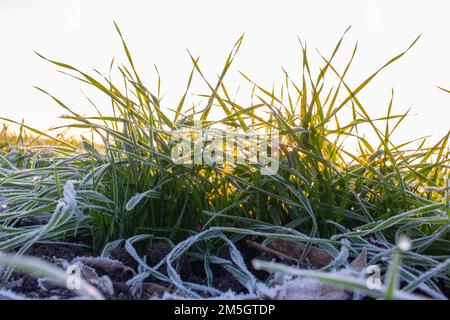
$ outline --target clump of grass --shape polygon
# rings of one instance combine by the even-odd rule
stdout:
[[[405,255],[398,278],[407,284],[407,293],[419,289],[433,297],[443,297],[436,280],[449,281],[445,272],[433,272],[430,277],[422,278],[422,273],[437,269],[449,255],[448,185],[444,183],[448,172],[449,153],[447,149],[449,133],[429,148],[425,139],[413,140],[394,146],[391,137],[409,113],[392,115],[393,98],[388,105],[385,117],[373,119],[357,95],[384,69],[405,55],[418,40],[376,70],[357,86],[351,87],[346,80],[357,49],[356,45],[342,72],[333,64],[345,37],[340,38],[330,57],[322,56],[323,62],[316,77],[309,63],[307,46],[301,42],[303,61],[301,82],[296,84],[286,71],[281,92],[261,87],[244,74],[242,78],[253,86],[251,105],[241,105],[229,96],[225,83],[225,77],[243,41],[242,36],[235,44],[216,83],[210,83],[203,75],[197,58],[192,56],[193,69],[175,112],[169,114],[161,99],[159,79],[157,92],[151,92],[142,82],[120,30],[116,24],[128,61],[127,65],[116,66],[121,78],[116,84],[112,76],[113,62],[109,75],[90,74],[67,64],[41,57],[62,69],[64,73],[96,89],[111,100],[111,114],[102,114],[92,101],[96,115],[83,116],[43,89],[39,89],[68,113],[62,117],[69,121],[64,129],[79,128],[90,130],[102,143],[83,137],[79,143],[28,127],[24,128],[45,138],[54,145],[43,148],[27,148],[25,165],[18,165],[6,155],[0,161],[0,190],[6,210],[0,214],[0,249],[8,250],[29,245],[44,238],[48,240],[60,240],[75,233],[90,230],[94,239],[94,246],[99,250],[112,241],[148,234],[145,239],[163,237],[176,242],[198,236],[198,230],[215,230],[218,245],[195,246],[196,254],[211,263],[219,261],[232,272],[236,271],[237,260],[226,264],[212,253],[224,244],[231,247],[234,240],[249,234],[268,239],[286,236],[291,240],[319,246],[335,257],[344,243],[353,257],[365,247],[371,264],[386,264],[400,236],[405,234],[412,239],[413,250]],[[281,133],[279,171],[273,175],[262,175],[258,169],[264,164],[240,164],[230,167],[179,164],[172,161],[173,134],[178,130],[194,129],[196,120],[207,130],[219,126],[225,130],[260,131],[276,130]],[[15,228],[18,218],[31,216],[40,218],[48,227],[63,195],[63,188],[71,180],[76,191],[76,212],[38,239],[31,237],[39,227]],[[206,107],[197,112],[185,104],[193,76],[201,76],[211,92],[201,96],[206,99]],[[369,143],[360,132],[370,128],[379,140],[376,144]],[[352,115],[350,121],[343,123],[340,114],[350,111]],[[148,265],[138,279],[156,271]],[[359,146],[356,152],[346,146],[351,139]],[[172,277],[185,289],[186,284],[173,273]],[[211,114],[225,113],[222,119],[212,119]]]

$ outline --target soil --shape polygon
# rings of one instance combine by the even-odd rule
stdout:
[[[29,249],[24,254],[27,255],[41,258],[53,263],[55,259],[64,259],[68,261],[71,261],[77,257],[82,256],[95,256],[94,252],[89,248],[77,246],[68,245],[52,244],[35,244]]]
[[[87,246],[88,238],[75,238],[70,240],[73,245],[59,244],[35,244],[27,250],[26,255],[38,257],[63,268],[62,262],[81,261],[95,270],[99,277],[108,276],[113,285],[114,295],[102,291],[105,298],[113,300],[118,299],[122,300],[133,299],[145,299],[155,296],[160,296],[165,292],[173,291],[170,283],[165,283],[151,276],[144,281],[143,292],[142,296],[134,296],[126,283],[137,271],[137,263],[123,247],[112,250],[110,261],[118,263],[125,268],[112,268],[96,262],[88,258],[99,258],[91,248]],[[38,279],[31,275],[20,272],[14,271],[5,284],[0,285],[0,289],[5,289],[24,297],[34,299],[75,299],[76,295],[68,289],[59,287],[44,279]],[[202,261],[192,261],[182,256],[176,263],[178,269],[183,280],[194,283],[206,284],[206,277]],[[223,292],[230,290],[239,293],[247,291],[232,275],[220,266],[210,265],[213,273],[213,286]],[[262,280],[268,279],[269,274],[263,271],[254,270],[251,265],[251,261],[255,258],[264,259],[276,259],[276,257],[271,257],[264,253],[260,253],[247,245],[242,239],[237,245],[243,256],[249,270]],[[171,249],[169,244],[162,242],[156,242],[150,246],[145,253],[147,265],[154,266],[165,258]],[[223,253],[223,258],[229,258],[227,251]],[[165,273],[165,270],[158,270]]]
[[[127,283],[138,271],[138,264],[122,246],[112,250],[110,259],[99,258],[91,246],[92,240],[89,235],[66,239],[71,244],[51,243],[42,243],[31,246],[25,254],[43,259],[64,269],[68,264],[81,263],[94,272],[98,279],[109,278],[113,290],[108,290],[98,285],[95,281],[90,283],[98,287],[102,292],[105,298],[111,300],[146,299],[154,297],[160,297],[165,293],[174,293],[174,288],[170,283],[166,283],[151,276],[144,280],[142,293],[138,296],[134,296]],[[31,275],[20,272],[14,271],[5,283],[0,283],[0,290],[7,290],[22,297],[33,299],[77,299],[76,295],[68,289],[59,287],[44,279],[38,279]],[[263,281],[267,280],[269,276],[267,272],[253,269],[251,261],[255,259],[288,262],[283,260],[283,255],[274,255],[272,251],[255,249],[256,238],[248,237],[237,241],[236,245],[243,257],[246,265],[250,272]],[[204,262],[183,256],[174,262],[182,279],[189,282],[206,285],[207,279],[204,269]],[[211,264],[211,270],[213,274],[213,287],[224,292],[231,290],[236,293],[246,293],[245,287],[240,283],[227,271],[223,267]],[[163,260],[172,249],[170,245],[164,242],[157,242],[152,244],[145,250],[139,252],[140,256],[145,257],[147,264],[153,267]],[[442,281],[438,283],[445,295],[449,296],[448,286]],[[225,249],[216,253],[221,257],[229,259],[229,250]],[[30,220],[24,221],[20,220],[15,223],[22,225],[32,225],[38,222]],[[311,268],[311,260],[301,267]],[[157,271],[166,273],[165,266]]]

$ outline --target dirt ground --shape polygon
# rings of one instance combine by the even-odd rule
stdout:
[[[86,281],[98,288],[106,299],[114,300],[143,299],[160,298],[165,294],[172,294],[176,291],[174,285],[150,276],[145,279],[140,294],[134,294],[127,282],[138,273],[138,263],[122,246],[111,251],[110,257],[106,259],[99,257],[92,248],[92,240],[89,235],[75,237],[67,240],[68,244],[53,243],[41,243],[31,246],[25,254],[43,259],[65,270],[72,264],[81,264],[86,270],[90,276]],[[295,264],[303,249],[303,245],[281,240],[263,247],[255,238],[248,237],[238,241],[236,245],[240,252],[248,269],[260,280],[264,282],[270,277],[270,273],[253,269],[252,264],[253,259],[282,262],[288,264]],[[41,279],[19,271],[13,271],[6,282],[0,283],[0,290],[6,291],[16,294],[19,298],[40,299],[76,299],[77,297],[71,290],[57,286],[46,279]],[[181,279],[188,282],[205,285],[207,284],[203,261],[193,260],[187,256],[183,256],[175,262]],[[213,276],[213,287],[223,292],[231,291],[236,294],[246,293],[246,289],[237,281],[235,277],[222,267],[212,264],[211,269]],[[146,257],[146,263],[150,266],[154,266],[164,259],[172,249],[166,242],[154,242],[138,252],[141,257]],[[332,259],[316,247],[308,253],[305,263],[300,267],[316,269],[326,265]],[[445,295],[450,297],[450,288],[443,283],[438,283]],[[32,225],[40,223],[27,218],[27,220],[17,222],[22,225]],[[218,253],[218,257],[229,258],[228,249]],[[158,271],[167,275],[164,264]],[[351,297],[342,291],[340,297]],[[299,284],[302,289],[305,284]]]
[[[43,259],[62,268],[66,265],[80,260],[90,268],[94,269],[98,277],[109,277],[114,290],[105,290],[100,286],[95,285],[107,299],[146,299],[154,297],[159,297],[165,292],[171,292],[172,287],[170,283],[165,283],[150,276],[144,282],[142,295],[138,296],[133,295],[127,283],[137,272],[137,263],[127,252],[124,248],[114,249],[111,253],[110,264],[105,264],[91,258],[101,259],[89,247],[89,239],[76,239],[75,245],[51,244],[34,244],[25,254]],[[0,285],[0,289],[5,289],[24,297],[34,299],[71,299],[76,298],[75,294],[68,289],[59,287],[44,279],[39,279],[31,275],[22,272],[14,271],[5,284]],[[194,283],[206,284],[206,276],[203,266],[203,262],[193,261],[183,258],[178,261],[179,273],[183,280]],[[245,288],[228,272],[223,268],[212,265],[213,279],[213,286],[222,291],[232,290],[237,293],[245,292]],[[256,258],[268,260],[277,258],[266,253],[261,253],[247,245],[245,241],[241,241],[237,244],[248,267],[262,281],[270,275],[263,271],[252,270],[251,261]],[[143,253],[147,258],[147,264],[153,266],[166,257],[171,249],[167,243],[157,242],[148,247],[147,251]],[[114,262],[118,262],[116,267],[111,267]]]

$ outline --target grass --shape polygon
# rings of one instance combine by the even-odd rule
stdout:
[[[48,131],[43,132],[6,118],[0,120],[20,125],[21,133],[14,139],[4,137],[8,142],[0,159],[0,201],[7,209],[0,214],[0,250],[18,249],[19,254],[35,242],[62,241],[75,234],[92,233],[94,249],[100,250],[122,240],[140,263],[143,271],[129,283],[137,288],[149,273],[170,280],[190,295],[197,286],[185,283],[171,266],[171,257],[160,263],[168,265],[169,275],[162,275],[155,267],[146,265],[133,248],[135,241],[143,245],[154,239],[164,239],[174,245],[173,257],[188,252],[194,259],[203,259],[207,275],[211,264],[219,264],[232,273],[251,291],[252,276],[243,264],[233,242],[246,235],[253,235],[266,240],[282,238],[320,247],[335,258],[346,247],[350,257],[355,257],[363,248],[367,249],[370,264],[379,264],[384,270],[389,269],[390,260],[400,236],[407,235],[412,241],[412,250],[403,254],[402,263],[397,265],[395,281],[402,284],[405,296],[418,290],[432,298],[445,298],[437,282],[448,282],[448,259],[450,254],[448,184],[449,166],[448,133],[431,147],[426,139],[414,139],[395,145],[391,141],[397,128],[407,119],[408,113],[392,115],[393,98],[388,104],[385,117],[373,118],[357,96],[383,70],[405,55],[418,39],[354,87],[346,81],[357,50],[357,45],[342,70],[334,62],[344,41],[344,34],[329,57],[319,54],[323,61],[316,76],[310,63],[308,47],[301,42],[303,61],[301,81],[297,84],[286,72],[280,92],[261,87],[242,72],[243,80],[253,87],[251,105],[243,105],[231,98],[225,84],[226,75],[243,41],[240,37],[229,55],[217,82],[210,83],[200,69],[198,58],[191,56],[193,66],[186,89],[175,109],[163,105],[159,79],[156,92],[151,92],[142,82],[120,30],[116,25],[128,62],[118,65],[112,62],[109,74],[87,73],[70,65],[40,56],[70,76],[104,94],[111,102],[111,112],[103,115],[93,102],[93,116],[82,116],[46,90],[38,88],[64,110],[67,123],[63,129],[88,129],[93,135],[76,141]],[[270,132],[275,130],[281,133],[279,171],[273,175],[261,175],[262,163],[229,166],[176,164],[171,158],[174,132],[192,129],[197,121],[206,129]],[[185,104],[193,77],[201,77],[210,90],[200,98],[206,99],[203,110]],[[38,217],[47,223],[39,226],[16,227],[17,218]],[[233,259],[225,260],[216,253],[225,245],[231,249]],[[379,140],[371,144],[361,133],[370,129]],[[344,266],[346,261],[335,259],[327,270]],[[22,142],[25,133],[41,138],[26,144]],[[351,120],[344,122],[343,113],[351,113]],[[348,147],[351,141],[358,146],[356,151]],[[118,80],[113,80],[113,68],[119,74]],[[218,294],[214,288],[204,287],[213,294]],[[225,114],[221,119],[212,118],[218,114]],[[394,298],[397,291],[391,288]]]

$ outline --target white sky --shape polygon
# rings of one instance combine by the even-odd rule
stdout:
[[[355,86],[388,60],[407,47],[419,33],[423,34],[421,40],[406,56],[379,75],[373,83],[358,96],[371,114],[375,116],[383,115],[389,102],[391,86],[395,89],[394,111],[401,112],[412,106],[415,114],[399,132],[399,139],[407,139],[423,135],[441,136],[449,130],[450,96],[437,89],[436,84],[450,89],[450,1],[444,1],[279,1],[247,0],[209,1],[205,0],[175,1],[102,1],[0,0],[0,73],[0,115],[18,120],[25,119],[26,123],[42,129],[57,123],[57,116],[63,113],[50,99],[34,89],[32,85],[38,85],[53,93],[81,113],[88,113],[88,107],[79,90],[86,88],[58,73],[56,68],[37,57],[32,51],[36,50],[48,57],[74,65],[86,71],[94,67],[106,73],[112,56],[124,62],[121,45],[113,26],[112,19],[118,22],[131,50],[138,68],[151,88],[155,88],[153,63],[157,65],[161,74],[167,104],[175,103],[184,89],[192,65],[185,49],[200,57],[200,64],[208,78],[214,81],[235,41],[245,31],[245,39],[233,68],[225,82],[235,89],[237,82],[245,83],[237,71],[243,71],[258,83],[270,87],[274,81],[279,83],[282,79],[281,65],[298,80],[300,61],[300,53],[297,35],[307,42],[311,49],[318,48],[328,56],[347,25],[353,25],[343,49],[342,68],[355,42],[359,40],[359,52],[351,70],[350,83]],[[196,82],[193,92],[204,93]],[[319,61],[318,57],[311,62],[317,69]]]

